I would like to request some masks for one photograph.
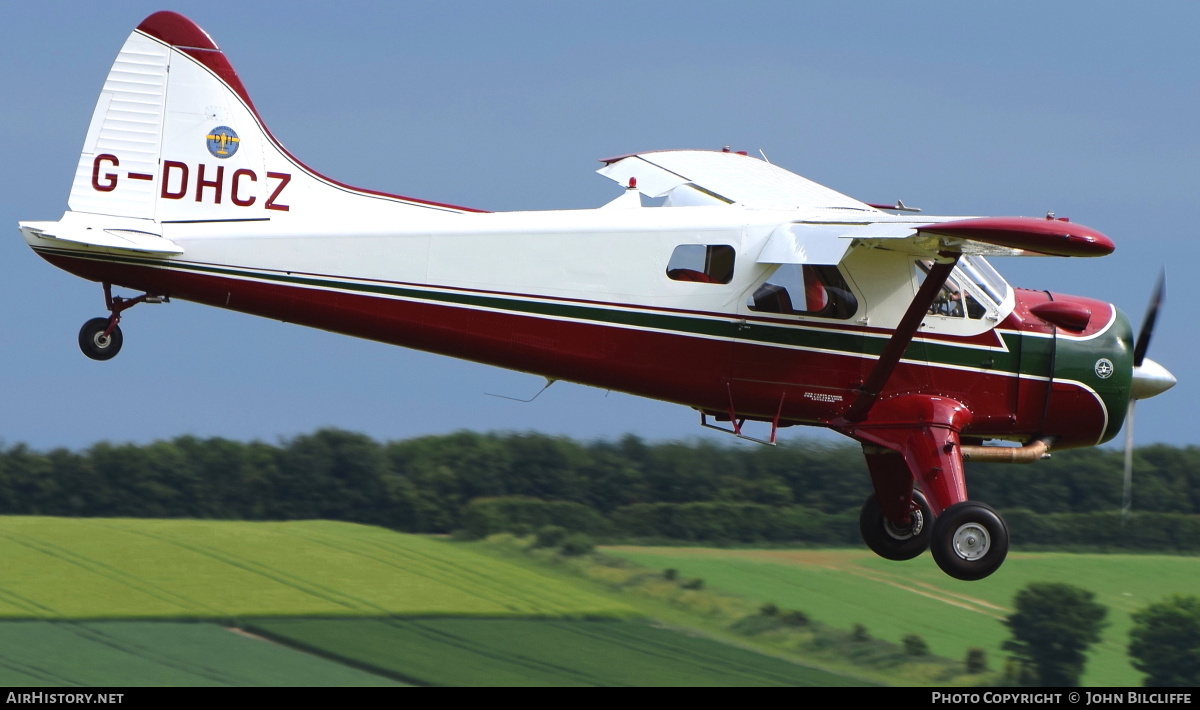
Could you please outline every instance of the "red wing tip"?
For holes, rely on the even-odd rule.
[[[941,234],[1060,256],[1102,256],[1112,253],[1116,246],[1110,238],[1098,231],[1074,222],[1028,217],[982,217],[927,225],[917,229],[925,232]]]
[[[137,29],[175,47],[182,47],[215,50],[219,49],[210,36],[192,20],[178,13],[171,11],[159,11],[149,16],[138,25]]]

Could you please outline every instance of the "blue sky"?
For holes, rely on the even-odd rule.
[[[157,9],[175,9],[203,26],[226,52],[277,139],[314,169],[348,184],[491,210],[595,207],[616,196],[616,186],[594,173],[600,157],[648,149],[734,146],[868,202],[902,200],[934,214],[1042,215],[1049,210],[1100,230],[1116,240],[1117,253],[1101,259],[997,259],[992,262],[1016,286],[1087,295],[1115,302],[1139,326],[1157,274],[1165,265],[1170,288],[1149,354],[1181,379],[1176,389],[1138,406],[1137,443],[1194,444],[1198,382],[1188,363],[1199,342],[1190,315],[1200,256],[1194,218],[1200,184],[1200,102],[1193,54],[1200,4],[1184,2],[1112,3],[1078,2],[630,2],[250,3],[219,0],[165,4],[114,0],[103,3],[19,3],[6,8],[0,34],[7,71],[0,73],[0,139],[7,168],[0,182],[0,222],[10,227],[0,246],[0,281],[8,298],[0,351],[0,441],[81,448],[101,440],[145,442],[185,434],[274,441],[333,425],[388,440],[460,429],[538,431],[584,439],[615,438],[629,431],[650,439],[716,438],[685,408],[559,382],[527,405],[487,395],[529,398],[543,385],[538,378],[180,302],[135,308],[124,316],[125,350],[107,364],[88,361],[74,343],[81,323],[104,312],[101,288],[46,265],[25,246],[16,229],[17,220],[59,218],[92,109],[115,53],[134,26]],[[784,438],[819,435],[794,428]]]

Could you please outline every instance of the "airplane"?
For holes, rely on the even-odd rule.
[[[965,462],[1032,463],[1055,451],[1107,443],[1132,416],[1133,403],[1168,390],[1177,380],[1146,353],[1165,287],[1161,278],[1137,338],[1125,313],[1102,300],[1012,287],[986,259],[1003,256],[1099,257],[1114,252],[1114,242],[1099,231],[1059,217],[928,216],[905,204],[867,204],[735,149],[663,150],[607,157],[598,172],[619,184],[620,194],[599,208],[498,213],[352,187],[307,168],[270,133],[225,54],[204,30],[182,15],[164,10],[144,19],[122,45],[95,107],[63,217],[18,223],[27,244],[51,265],[102,285],[107,314],[84,323],[78,345],[88,358],[108,361],[123,347],[121,320],[129,307],[180,299],[539,375],[684,405],[698,411],[701,425],[773,445],[781,428],[795,425],[828,428],[861,443],[872,489],[860,512],[860,530],[866,546],[887,560],[909,560],[928,550],[943,572],[960,580],[980,580],[1000,568],[1010,548],[1007,524],[992,507],[967,495]],[[132,297],[113,295],[114,286],[140,293]],[[770,433],[751,436],[746,423]]]

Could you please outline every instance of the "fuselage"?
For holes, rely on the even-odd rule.
[[[756,310],[753,294],[785,267],[755,260],[777,225],[815,215],[735,207],[677,207],[530,212],[403,215],[406,224],[398,229],[377,215],[278,231],[269,220],[220,224],[188,222],[162,224],[163,236],[184,249],[177,257],[80,246],[26,235],[34,249],[54,265],[88,279],[578,383],[676,402],[715,416],[824,426],[845,412],[920,283],[919,260],[904,252],[856,246],[838,267],[854,306],[836,315]],[[931,391],[961,402],[972,411],[963,437],[1021,440],[1054,435],[1059,447],[1092,445],[1111,438],[1121,426],[1130,380],[1131,335],[1128,320],[1111,304],[1042,292],[1010,289],[978,256],[954,273],[972,309],[928,314],[887,387],[885,396]],[[732,268],[720,280],[681,280],[668,274],[681,249],[731,248]],[[1073,333],[1033,314],[1029,308],[1050,300],[1072,302],[1090,313],[1086,327]]]

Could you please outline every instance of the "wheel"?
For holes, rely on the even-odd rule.
[[[912,512],[912,523],[908,526],[899,526],[884,518],[877,498],[874,492],[863,505],[860,515],[860,532],[867,546],[878,555],[886,559],[899,561],[911,559],[923,553],[929,546],[932,529],[933,516],[930,506],[921,492],[914,489],[912,497],[918,508]]]
[[[961,580],[977,580],[992,574],[1003,562],[1006,557],[1009,545],[1009,534],[1006,524],[995,510],[984,504],[972,501],[964,501],[948,507],[934,522],[930,550],[938,566],[947,574]]]
[[[119,326],[114,326],[108,336],[103,335],[109,324],[109,317],[99,317],[88,320],[80,330],[78,340],[81,351],[91,359],[103,361],[113,358],[120,350],[123,340]]]

